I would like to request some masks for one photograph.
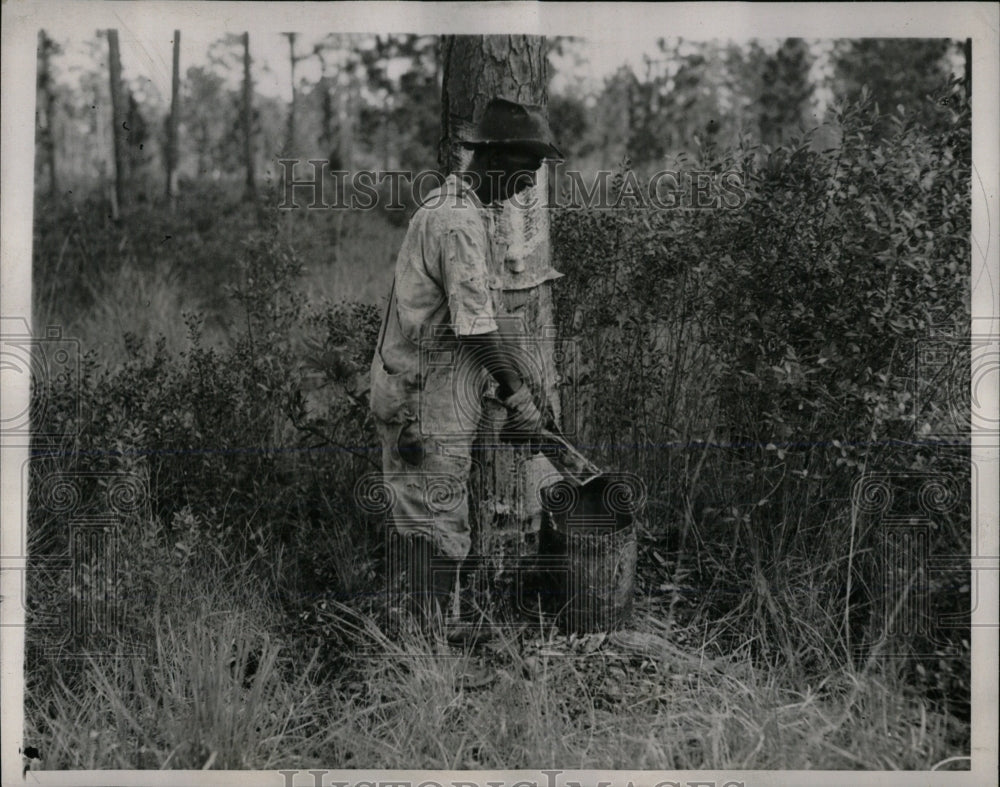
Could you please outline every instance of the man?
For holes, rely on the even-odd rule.
[[[396,263],[394,282],[372,365],[371,405],[382,444],[384,482],[392,500],[391,523],[404,539],[411,598],[425,624],[445,614],[460,565],[471,549],[467,488],[471,466],[471,450],[481,414],[481,399],[491,378],[496,384],[496,396],[508,411],[503,435],[510,440],[527,440],[537,436],[546,423],[517,367],[512,348],[500,335],[498,313],[502,262],[493,251],[491,207],[534,185],[535,174],[545,158],[561,158],[545,119],[537,110],[499,98],[488,103],[473,139],[461,143],[474,152],[465,171],[448,176],[441,188],[430,193],[412,218]]]

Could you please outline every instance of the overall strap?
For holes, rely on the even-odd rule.
[[[388,302],[386,309],[380,328],[377,344],[377,354],[381,362],[381,357],[387,325],[394,307],[394,295],[396,279],[394,274]]]

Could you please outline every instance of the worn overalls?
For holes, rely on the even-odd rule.
[[[471,450],[481,417],[481,399],[489,378],[484,367],[459,345],[458,337],[496,331],[501,278],[492,242],[492,216],[462,180],[451,174],[440,189],[430,193],[414,215],[397,258],[394,282],[372,365],[370,403],[382,445],[383,479],[392,503],[391,522],[401,534],[427,536],[441,554],[460,559],[468,555],[471,544],[468,503]],[[417,439],[421,452],[400,452],[401,436],[408,444]]]

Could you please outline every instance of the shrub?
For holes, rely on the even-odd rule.
[[[252,233],[243,244],[238,277],[228,290],[240,318],[226,346],[205,346],[201,316],[187,314],[188,349],[174,356],[161,338],[152,347],[134,335],[126,336],[127,361],[117,369],[100,368],[94,353],[86,355],[77,375],[35,381],[33,414],[36,431],[66,435],[57,444],[35,444],[28,523],[33,555],[41,560],[67,551],[65,520],[46,500],[46,479],[55,474],[71,474],[78,493],[77,513],[104,511],[108,478],[126,478],[140,491],[141,507],[129,514],[128,528],[142,528],[159,553],[184,562],[192,555],[213,554],[238,563],[251,559],[293,607],[308,603],[315,593],[350,593],[374,571],[357,553],[376,538],[354,513],[352,495],[355,478],[374,464],[366,449],[375,442],[358,378],[365,377],[379,317],[372,307],[346,304],[307,307],[295,284],[301,268],[294,254],[271,229]]]
[[[576,342],[585,361],[577,379],[567,380],[565,397],[581,415],[579,436],[598,457],[645,479],[657,535],[647,547],[680,549],[666,581],[675,588],[671,614],[682,590],[689,591],[728,647],[751,647],[759,656],[818,665],[842,664],[855,644],[878,641],[885,628],[886,578],[877,558],[883,533],[852,515],[852,485],[865,473],[937,472],[956,482],[960,501],[969,484],[967,451],[926,440],[927,421],[938,428],[957,407],[940,389],[921,413],[914,405],[914,353],[922,340],[967,334],[969,322],[970,147],[968,107],[957,84],[935,104],[949,130],[932,134],[902,115],[891,116],[892,135],[873,144],[877,113],[867,101],[836,109],[843,141],[834,149],[816,151],[808,135],[777,148],[744,144],[731,151],[706,150],[694,170],[740,173],[748,199],[733,210],[648,210],[625,198],[615,210],[567,209],[552,220],[556,266],[567,275],[554,289],[561,337]],[[969,555],[968,509],[960,506],[938,517],[930,547],[932,555]],[[906,653],[930,652],[917,636],[892,644]],[[964,608],[962,595],[941,593],[939,601],[956,613]],[[613,181],[620,194],[630,186],[627,166]],[[956,645],[962,634],[937,632]]]

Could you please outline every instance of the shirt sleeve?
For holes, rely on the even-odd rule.
[[[496,316],[488,282],[487,259],[487,239],[485,229],[478,221],[478,216],[476,223],[465,221],[454,223],[446,229],[443,253],[443,278],[448,301],[452,328],[457,336],[479,335],[497,330]]]

